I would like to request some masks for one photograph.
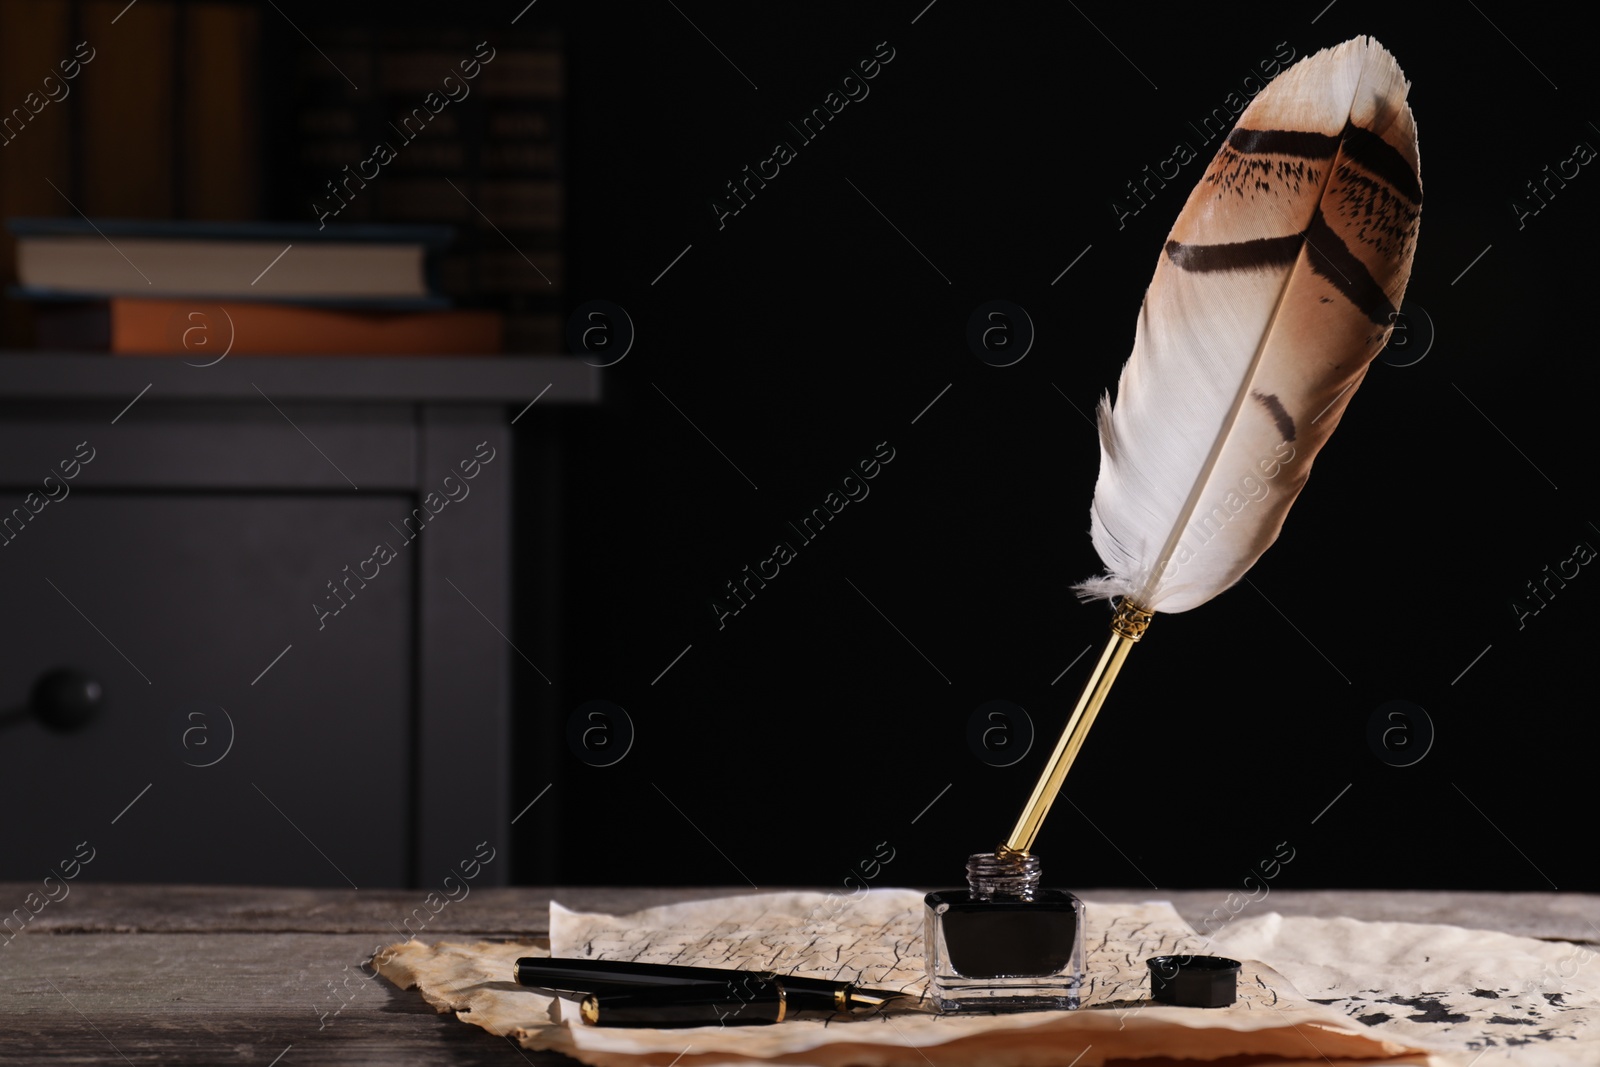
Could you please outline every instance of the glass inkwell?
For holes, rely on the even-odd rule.
[[[928,893],[925,923],[931,995],[941,1011],[1011,1011],[1079,1008],[1084,959],[1083,901],[1068,891],[1040,887],[1040,858],[1027,853],[975,853],[967,861],[968,889]]]
[[[1131,646],[1141,638],[1152,614],[1125,600],[1118,605],[1109,642],[1094,669],[1038,782],[1009,838],[993,852],[970,855],[967,862],[967,889],[933,891],[925,896],[925,952],[932,1000],[944,1012],[999,1012],[1078,1009],[1085,981],[1084,902],[1068,891],[1041,887],[1041,862],[1029,849]]]

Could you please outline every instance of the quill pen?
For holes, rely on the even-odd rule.
[[[1371,38],[1359,37],[1308,57],[1275,78],[1248,106],[1191,193],[1163,248],[1139,316],[1133,350],[1120,376],[1115,404],[1105,397],[1098,408],[1101,463],[1091,510],[1091,536],[1106,572],[1077,586],[1080,597],[1118,600],[1112,635],[1021,818],[1000,852],[1026,853],[1127,653],[1156,611],[1186,612],[1235,584],[1277,537],[1289,509],[1373,358],[1387,341],[1408,280],[1418,231],[1421,193],[1414,121],[1405,99],[1409,85],[1392,55]]]

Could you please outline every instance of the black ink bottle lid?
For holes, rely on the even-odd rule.
[[[1235,1002],[1240,962],[1229,958],[1210,956],[1163,955],[1149,958],[1146,962],[1149,969],[1152,998],[1158,1002],[1181,1006],[1204,1007],[1227,1007]]]

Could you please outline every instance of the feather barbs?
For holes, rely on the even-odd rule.
[[[1217,152],[1171,229],[1141,309],[1132,353],[1122,372],[1114,405],[1108,396],[1100,404],[1101,468],[1091,512],[1091,534],[1107,573],[1077,586],[1083,597],[1123,597],[1151,611],[1188,611],[1235,583],[1273,542],[1319,451],[1391,330],[1412,267],[1421,197],[1414,122],[1405,100],[1408,84],[1392,56],[1369,38],[1358,38],[1300,61],[1258,94]]]

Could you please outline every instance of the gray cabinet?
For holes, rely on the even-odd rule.
[[[433,883],[487,839],[506,852],[510,763],[511,512],[519,471],[507,422],[548,386],[528,419],[553,405],[597,399],[597,371],[570,359],[239,359],[203,369],[160,358],[0,355],[0,670],[0,846],[0,881],[36,881],[87,840],[96,880],[379,886]],[[22,713],[38,677],[59,666],[83,671],[103,690],[102,713],[81,733],[53,733]],[[482,869],[488,882],[507,881],[509,860]]]

